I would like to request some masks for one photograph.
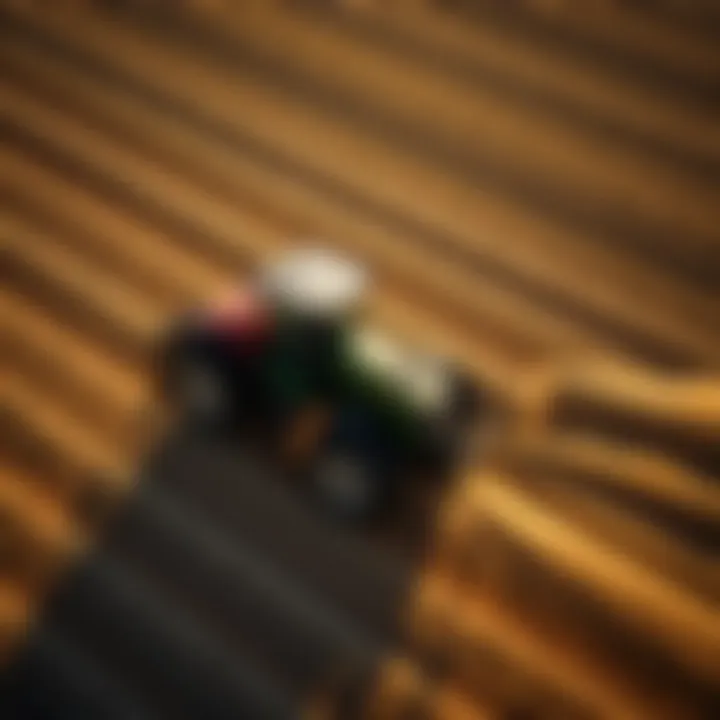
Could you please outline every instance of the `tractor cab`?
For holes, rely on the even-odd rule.
[[[275,330],[272,349],[269,355],[267,369],[271,377],[271,385],[281,406],[295,406],[302,403],[302,398],[333,402],[338,399],[339,385],[337,373],[346,335],[351,332],[363,307],[367,282],[364,270],[357,263],[325,251],[303,250],[272,266],[262,275],[258,284],[258,292],[274,313]]]

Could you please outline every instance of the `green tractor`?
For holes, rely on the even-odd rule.
[[[447,360],[406,346],[362,323],[361,312],[367,285],[367,274],[355,262],[320,250],[299,250],[270,267],[253,282],[189,314],[176,324],[162,350],[162,385],[167,396],[191,420],[207,427],[238,426],[261,431],[283,452],[298,458],[315,497],[334,514],[351,521],[366,520],[392,507],[401,484],[419,473],[446,477],[465,458],[484,406],[480,391],[472,379]]]

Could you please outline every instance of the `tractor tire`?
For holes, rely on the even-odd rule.
[[[311,472],[312,492],[318,503],[332,516],[344,523],[359,524],[368,521],[376,516],[382,508],[383,495],[381,486],[382,479],[372,466],[359,456],[342,450],[329,450],[318,458]]]

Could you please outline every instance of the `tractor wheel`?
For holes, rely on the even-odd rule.
[[[381,480],[372,467],[359,456],[339,450],[330,450],[319,457],[312,471],[312,490],[319,503],[335,517],[344,522],[358,523],[368,520],[376,514],[380,508],[382,498],[380,485]]]
[[[176,396],[179,407],[186,418],[192,422],[196,422],[204,426],[213,426],[230,421],[237,410],[232,391],[222,373],[208,362],[194,358],[185,358],[176,369]]]
[[[481,424],[484,407],[483,399],[479,390],[473,381],[461,372],[453,371],[450,396],[448,406],[430,423],[427,441],[422,450],[419,464],[428,474],[439,477],[446,477],[452,474],[457,466],[470,458],[475,454],[478,431]]]
[[[190,332],[177,332],[164,346],[161,353],[160,365],[158,369],[161,395],[165,403],[182,422],[193,426],[204,427],[216,427],[227,423],[239,414],[239,402],[221,363],[217,361],[207,345]]]

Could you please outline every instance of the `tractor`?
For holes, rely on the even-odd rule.
[[[261,433],[307,480],[312,496],[334,515],[352,523],[378,517],[395,504],[401,484],[418,475],[446,477],[467,457],[485,403],[480,389],[469,375],[445,358],[415,348],[369,326],[363,316],[369,280],[364,268],[352,260],[325,250],[300,249],[268,266],[249,282],[240,285],[182,316],[172,327],[161,346],[160,383],[163,395],[190,421],[206,428],[240,428]]]

